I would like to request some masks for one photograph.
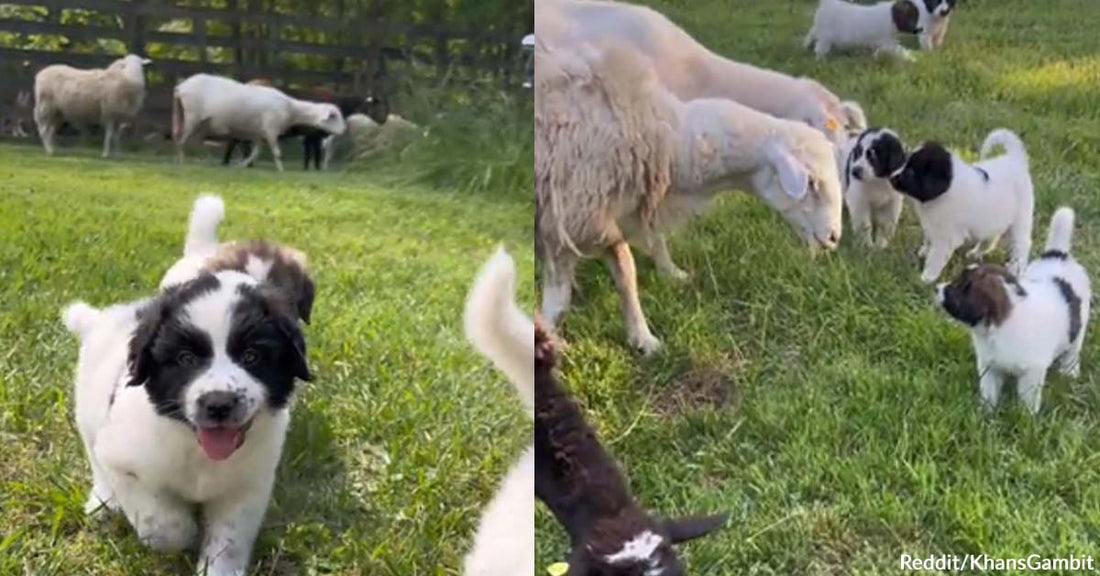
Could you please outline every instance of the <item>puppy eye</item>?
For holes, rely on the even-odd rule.
[[[180,367],[191,368],[198,365],[198,359],[196,355],[190,351],[185,350],[178,353],[176,358],[176,362]]]
[[[260,355],[256,350],[252,348],[248,348],[242,353],[241,358],[241,364],[245,366],[252,366],[258,363],[260,359]]]

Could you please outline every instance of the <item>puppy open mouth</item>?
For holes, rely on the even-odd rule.
[[[246,434],[252,423],[251,419],[241,426],[231,426],[199,427],[195,429],[196,440],[210,460],[219,461],[226,460],[238,449],[244,444]]]

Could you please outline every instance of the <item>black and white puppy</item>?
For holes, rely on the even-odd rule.
[[[1030,265],[1019,280],[1002,268],[990,265],[972,266],[963,271],[952,283],[940,285],[936,299],[947,313],[970,328],[979,373],[981,394],[987,408],[997,406],[1006,378],[1016,378],[1019,397],[1033,414],[1040,410],[1042,389],[1048,369],[1056,362],[1062,373],[1075,378],[1079,375],[1080,356],[1089,315],[1091,292],[1090,280],[1085,269],[1069,255],[1075,214],[1069,207],[1057,209],[1052,219],[1044,254]]]
[[[204,194],[195,201],[191,214],[182,257],[166,273],[161,282],[162,289],[191,280],[204,272],[213,273],[226,270],[234,270],[248,274],[260,282],[282,292],[293,305],[300,319],[306,323],[310,322],[315,294],[315,285],[310,275],[305,254],[291,247],[264,240],[236,241],[221,243],[216,232],[225,214],[224,202],[219,196]]]
[[[892,188],[889,178],[899,171],[905,163],[906,157],[904,146],[896,133],[886,128],[869,128],[855,137],[849,151],[843,173],[845,189],[845,198],[853,231],[864,245],[882,248],[887,246],[894,233],[904,205],[904,197]]]
[[[929,20],[929,14],[921,0],[901,0],[885,1],[870,5],[863,5],[841,0],[820,0],[812,26],[804,40],[804,48],[813,47],[817,58],[822,59],[834,48],[872,48],[877,53],[887,53],[909,60],[913,59],[912,54],[899,43],[898,34],[923,34]]]
[[[937,280],[955,251],[968,242],[975,242],[971,255],[980,256],[992,250],[1001,236],[1007,233],[1011,243],[1011,259],[1008,266],[1010,272],[1018,276],[1026,266],[1030,252],[1034,198],[1027,153],[1023,142],[1011,131],[999,128],[989,134],[982,145],[980,161],[972,166],[937,142],[927,142],[909,155],[902,170],[891,177],[890,181],[895,190],[912,198],[924,233],[922,254],[926,257],[921,279],[928,284]],[[990,152],[998,145],[1006,149],[1004,154],[989,159]]]
[[[926,51],[943,45],[952,13],[956,6],[957,0],[922,0],[929,17],[928,25],[920,36],[921,49]]]
[[[65,325],[81,340],[75,386],[76,420],[91,465],[93,485],[85,510],[92,514],[103,508],[122,511],[144,543],[157,550],[178,551],[195,545],[199,532],[193,509],[200,506],[204,525],[198,573],[210,576],[243,576],[269,501],[289,419],[289,408],[297,380],[311,380],[305,345],[294,305],[280,291],[237,271],[203,273],[191,280],[168,288],[151,298],[98,310],[78,301],[64,312]]]

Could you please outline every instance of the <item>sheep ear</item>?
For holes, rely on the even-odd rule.
[[[724,526],[729,521],[729,514],[716,514],[707,516],[692,516],[674,519],[666,519],[662,522],[671,542],[676,544],[702,537]]]
[[[767,158],[775,170],[779,178],[781,186],[790,197],[796,200],[800,200],[806,195],[808,188],[809,176],[805,168],[790,152],[784,145],[777,142],[771,142],[767,148]]]
[[[841,105],[846,117],[846,123],[849,129],[853,129],[861,132],[867,129],[867,121],[865,113],[860,105],[854,101],[843,101]]]

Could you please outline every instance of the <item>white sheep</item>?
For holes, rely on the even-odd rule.
[[[205,74],[196,74],[179,83],[175,88],[173,100],[173,136],[177,151],[177,161],[183,163],[185,145],[196,133],[211,136],[249,141],[252,145],[250,156],[241,162],[242,167],[251,164],[259,153],[261,143],[265,141],[271,150],[278,170],[282,172],[281,151],[278,140],[279,136],[292,126],[306,126],[318,128],[334,135],[342,134],[347,128],[339,107],[329,103],[316,103],[295,99],[274,88],[265,86],[244,84],[228,78]]]
[[[775,118],[727,99],[699,99],[684,103],[664,87],[645,59],[627,45],[581,45],[553,50],[541,44],[536,47],[535,118],[536,238],[538,254],[544,264],[542,315],[555,324],[569,306],[575,265],[581,255],[606,256],[622,301],[622,310],[630,342],[648,354],[661,345],[648,329],[638,298],[633,260],[628,242],[651,254],[662,272],[683,275],[671,261],[661,231],[680,217],[702,209],[717,192],[733,189],[752,190],[782,216],[812,248],[834,249],[841,235],[842,194],[833,147],[824,135],[803,123]]]
[[[587,41],[615,41],[627,43],[646,57],[664,86],[683,101],[705,98],[728,98],[755,109],[778,117],[805,122],[825,133],[833,143],[844,141],[848,128],[858,131],[866,128],[848,114],[847,108],[836,95],[816,81],[808,78],[796,78],[783,73],[733,61],[713,53],[660,13],[647,7],[600,0],[539,0],[536,4],[536,38],[549,46],[566,46]]]
[[[35,98],[34,119],[47,154],[54,154],[54,141],[57,131],[65,121],[77,127],[87,127],[94,124],[101,124],[105,131],[102,157],[109,157],[112,139],[117,144],[121,126],[132,121],[143,106],[145,95],[144,67],[152,62],[132,54],[116,60],[105,69],[83,70],[60,64],[48,66],[35,75]]]

